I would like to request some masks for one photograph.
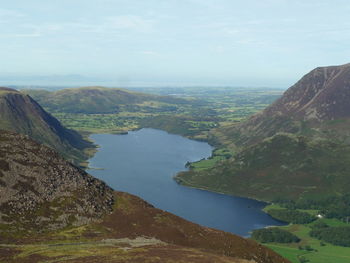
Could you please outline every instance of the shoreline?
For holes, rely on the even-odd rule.
[[[198,187],[188,184],[183,184],[178,181],[175,179],[177,175],[176,174],[173,178],[179,185],[190,188],[201,190],[213,193],[229,196],[241,198],[244,198],[249,199],[263,203],[267,204],[266,205],[274,204],[270,202],[265,200],[258,199],[254,197],[246,196],[244,196],[233,194],[217,191],[212,190],[208,188],[202,187]],[[179,173],[181,173],[180,171]]]
[[[214,150],[215,152],[216,147],[207,140],[202,139],[198,139],[180,134],[176,134],[168,132],[168,131],[156,128],[146,127],[140,127],[138,128],[132,129],[125,131],[111,132],[113,131],[100,132],[76,131],[78,132],[87,140],[91,142],[93,145],[93,147],[84,149],[88,158],[84,160],[83,160],[78,164],[85,170],[93,169],[95,168],[89,166],[90,161],[88,160],[92,159],[97,152],[100,147],[100,145],[96,144],[94,140],[91,139],[91,135],[100,134],[122,135],[126,135],[130,133],[128,132],[138,131],[142,129],[151,129],[163,131],[168,133],[169,134],[181,136],[181,137],[200,142],[204,142],[211,146],[213,148],[211,154],[208,158],[212,157]]]
[[[174,179],[178,184],[184,187],[186,187],[203,191],[205,191],[217,194],[239,198],[249,199],[252,200],[263,203],[264,205],[264,207],[259,210],[261,211],[272,218],[285,226],[291,225],[290,224],[290,223],[285,222],[278,219],[272,216],[264,210],[267,206],[274,204],[268,201],[260,200],[256,198],[245,196],[235,195],[222,192],[215,191],[201,187],[197,187],[189,185],[185,185],[180,183]],[[268,228],[273,227],[277,227],[274,225],[270,225],[262,228],[258,228],[255,230],[260,229]]]
[[[237,198],[248,199],[256,201],[262,203],[263,207],[259,210],[262,212],[277,221],[284,224],[286,222],[282,222],[268,214],[264,209],[267,206],[272,204],[271,202],[264,200],[258,199],[254,197],[247,196],[235,195],[230,193],[211,190],[211,189],[203,187],[198,187],[193,185],[180,183],[176,178],[177,174],[181,173],[181,171],[171,178],[177,183],[177,184],[183,186],[181,187],[186,187],[198,190],[209,192],[226,196],[236,197]],[[109,132],[101,133],[90,133],[88,136],[89,140],[94,143],[95,147],[92,149],[96,150],[93,153],[86,162],[88,164],[85,168],[84,167],[85,171],[92,170],[103,170],[106,168],[99,168],[89,166],[90,162],[90,161],[98,151],[100,147],[100,145],[96,144],[94,140],[92,140],[90,136],[96,134],[103,134],[122,135],[126,135],[130,132],[134,131],[138,131],[142,129],[153,129],[155,128],[149,128],[141,127],[141,128],[130,130],[126,132],[120,133],[107,133]],[[202,140],[198,140],[179,134],[174,134],[164,130],[158,129],[154,130],[159,130],[165,132],[169,134],[177,135],[191,140],[208,143],[212,148],[211,157],[214,152],[216,148],[207,141]],[[268,227],[274,227],[274,225],[270,225],[272,226],[267,226],[263,227],[263,228]],[[249,238],[250,236],[250,235],[246,237],[244,238]],[[184,166],[184,169],[189,169]],[[261,228],[257,228],[257,229],[261,229]]]

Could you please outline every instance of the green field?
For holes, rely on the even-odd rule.
[[[323,222],[332,227],[341,226],[349,226],[349,225],[337,219],[323,218],[306,225],[292,224],[279,228],[289,231],[297,236],[302,240],[298,243],[285,244],[275,243],[266,243],[264,244],[294,263],[300,263],[304,262],[315,263],[350,263],[350,247],[346,247],[336,246],[326,242],[310,237],[309,233],[313,224],[320,222]],[[271,209],[283,209],[279,204],[271,204],[264,208],[265,212]],[[298,210],[300,211],[307,212],[313,215],[318,214],[316,210]]]
[[[189,168],[193,170],[204,170],[210,168],[214,166],[219,162],[225,160],[229,158],[233,155],[233,152],[231,150],[224,148],[220,148],[214,150],[211,157],[207,159],[203,159],[199,161],[191,163],[190,162]]]
[[[298,263],[302,262],[302,257],[309,261],[304,262],[317,263],[350,263],[350,247],[345,247],[335,246],[331,244],[310,237],[308,234],[310,230],[310,227],[301,225],[291,225],[283,228],[297,235],[301,240],[301,242],[297,244],[274,244],[270,243],[266,245],[278,253],[290,260],[294,263]],[[308,246],[313,250],[309,251],[304,249],[299,249],[299,246],[303,247]]]

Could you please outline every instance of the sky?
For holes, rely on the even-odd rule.
[[[350,1],[346,0],[93,0],[0,0],[0,84],[35,81],[41,79],[56,85],[66,81],[80,81],[102,83],[118,86],[183,86],[187,85],[276,87],[287,88],[309,71],[318,66],[345,64],[350,62]]]

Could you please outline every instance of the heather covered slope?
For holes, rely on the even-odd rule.
[[[228,160],[219,162],[215,167],[200,171],[193,170],[179,175],[176,180],[183,184],[226,193],[252,197],[270,201],[279,198],[291,199],[310,198],[319,198],[327,196],[345,194],[350,185],[349,161],[350,153],[350,64],[339,66],[318,68],[310,72],[284,93],[282,97],[262,112],[237,125],[229,125],[218,130],[218,134],[227,141],[233,144],[236,154]]]
[[[43,230],[62,228],[71,225],[81,225],[99,219],[104,215],[112,211],[112,207],[114,200],[113,190],[102,182],[92,177],[82,170],[64,160],[61,156],[48,147],[39,144],[25,136],[0,130],[0,227],[2,237],[11,236],[12,231],[21,231],[26,232],[38,229]]]
[[[334,139],[338,134],[342,137],[349,136],[350,106],[350,64],[345,64],[340,66],[320,67],[313,70],[285,92],[281,98],[261,112],[253,116],[246,121],[238,125],[226,127],[222,132],[229,137],[239,146],[251,145],[278,132],[286,132],[302,134],[308,136],[312,135],[326,137],[334,135]]]
[[[263,114],[268,115],[288,115],[292,116],[296,119],[303,120],[313,120],[322,121],[346,118],[350,118],[350,106],[348,102],[350,95],[350,64],[346,64],[346,65],[316,68],[306,75],[292,87],[286,91],[284,95],[272,105],[266,109]]]
[[[64,128],[58,120],[48,113],[34,100],[29,96],[12,89],[4,88],[0,88],[0,129],[25,134],[37,141],[45,144],[53,148],[64,156],[64,157],[77,163],[85,158],[83,151],[86,147],[91,147],[91,143],[84,140],[81,135],[74,131]]]
[[[252,241],[231,234],[197,225],[154,207],[142,200],[126,193],[115,192],[102,182],[69,163],[52,150],[29,139],[25,136],[7,132],[0,132],[0,216],[0,261],[21,263],[22,262],[116,262],[189,262],[282,263],[289,262],[267,248]]]

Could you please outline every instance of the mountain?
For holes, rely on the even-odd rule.
[[[200,226],[164,211],[155,208],[141,199],[126,193],[115,192],[105,184],[65,160],[50,148],[39,144],[25,136],[1,130],[0,138],[0,262],[83,262],[87,263],[100,262],[211,262],[226,263],[230,262],[241,263],[255,262],[260,263],[289,263],[271,250],[253,241],[224,232]]]
[[[322,121],[346,118],[350,118],[350,106],[349,102],[350,94],[350,64],[345,64],[347,65],[316,68],[306,75],[292,87],[286,91],[282,98],[277,101],[271,106],[266,109],[264,113],[265,115],[269,114],[278,115],[276,114],[287,115],[291,115],[297,119],[302,120],[309,120]]]
[[[48,113],[34,100],[29,96],[12,89],[4,88],[0,88],[0,129],[26,134],[38,142],[43,143],[55,149],[64,156],[76,163],[85,158],[83,151],[86,147],[91,147],[91,143],[84,140],[81,135],[74,131],[64,128],[58,120]]]
[[[279,132],[299,133],[307,136],[312,135],[324,137],[322,133],[337,133],[334,138],[338,135],[348,137],[348,132],[345,133],[341,130],[349,124],[350,114],[350,104],[348,103],[350,99],[350,64],[346,64],[340,66],[320,67],[313,70],[307,74],[299,81],[285,92],[281,98],[261,112],[251,117],[251,118],[237,126],[226,127],[222,132],[229,137],[239,146],[252,144],[258,142]],[[329,134],[324,135],[328,138]],[[316,130],[321,129],[321,131]]]
[[[228,160],[220,162],[214,167],[203,171],[192,171],[179,174],[176,180],[183,184],[231,194],[251,197],[269,201],[281,198],[290,199],[316,198],[346,194],[350,186],[350,171],[349,167],[350,147],[350,64],[345,65],[317,68],[313,70],[285,92],[283,96],[263,111],[236,125],[227,126],[220,129],[221,140],[229,140],[237,153]]]
[[[151,102],[163,104],[168,107],[166,104],[184,104],[189,103],[189,101],[182,99],[169,96],[160,96],[134,92],[123,89],[99,87],[83,87],[81,88],[65,89],[53,92],[51,92],[44,90],[22,90],[31,96],[50,112],[79,113],[91,114],[110,113],[116,113],[122,110],[133,111],[138,111],[143,107],[151,107],[151,105],[141,105],[147,102]]]

